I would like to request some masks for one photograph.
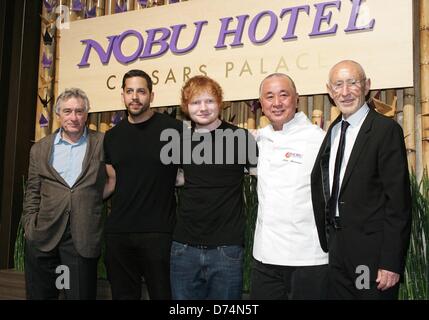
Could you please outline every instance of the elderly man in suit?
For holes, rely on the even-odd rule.
[[[96,299],[97,263],[100,252],[100,244],[102,229],[102,198],[106,179],[103,148],[103,134],[87,129],[85,125],[88,115],[89,101],[85,93],[80,89],[72,88],[61,93],[56,102],[55,110],[61,126],[57,131],[34,144],[31,150],[27,185],[22,218],[26,240],[25,263],[27,299],[58,299],[59,289],[65,289],[65,299]]]
[[[365,98],[370,89],[370,80],[366,76],[362,66],[355,61],[345,60],[334,65],[329,74],[328,92],[341,112],[338,118],[332,123],[322,144],[312,172],[312,197],[316,223],[322,248],[329,253],[329,269],[328,273],[329,291],[328,295],[332,299],[394,299],[398,297],[399,282],[403,274],[406,255],[409,243],[411,219],[411,201],[409,177],[403,133],[398,123],[376,112],[367,105]]]

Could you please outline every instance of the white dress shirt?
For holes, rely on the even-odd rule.
[[[346,168],[356,139],[362,125],[369,111],[369,108],[367,104],[364,104],[360,109],[346,119],[346,121],[350,124],[346,131],[345,138],[345,144],[344,155],[342,161],[340,173],[339,187],[341,190],[341,186]],[[331,133],[331,146],[329,164],[329,180],[331,192],[332,193],[333,178],[335,166],[335,161],[340,139],[341,131],[341,121],[332,128]],[[337,202],[336,216],[339,216],[338,204]]]
[[[329,256],[321,250],[317,229],[315,223],[311,197],[311,172],[318,152],[325,135],[324,131],[312,124],[303,113],[296,113],[294,118],[284,125],[282,131],[275,131],[271,125],[259,130],[256,140],[259,148],[258,171],[258,195],[259,203],[253,249],[253,257],[262,263],[287,266],[305,266],[326,264]]]

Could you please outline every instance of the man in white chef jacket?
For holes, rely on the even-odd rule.
[[[259,206],[254,239],[250,299],[325,299],[327,291],[327,271],[328,255],[321,249],[314,217],[311,198],[310,175],[320,146],[326,133],[310,122],[304,113],[297,112],[298,94],[293,80],[285,74],[277,73],[265,77],[260,86],[260,101],[262,110],[269,120],[271,124],[257,131],[256,136],[259,149],[259,160],[257,169]]]

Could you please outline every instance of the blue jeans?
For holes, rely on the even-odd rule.
[[[242,281],[243,247],[235,245],[227,246],[220,246],[208,249],[188,245],[173,241],[171,249],[171,260],[170,274],[172,294],[172,298],[176,300],[198,300],[209,299],[222,300],[241,299],[242,295]]]

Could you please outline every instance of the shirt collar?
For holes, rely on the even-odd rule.
[[[271,132],[283,132],[285,131],[292,126],[306,120],[306,116],[302,113],[304,112],[298,112],[296,113],[295,113],[293,118],[287,122],[283,124],[283,126],[282,130],[278,131],[275,131],[271,123],[269,126]]]
[[[54,144],[57,145],[61,144],[62,143],[74,145],[79,145],[86,141],[88,133],[87,130],[86,126],[82,135],[79,140],[75,143],[70,143],[66,141],[62,138],[62,134],[63,130],[64,129],[60,128],[56,135],[54,139]]]
[[[362,107],[353,114],[346,119],[347,122],[353,127],[354,127],[358,126],[365,117],[368,112],[369,112],[369,108],[367,104],[365,103]],[[342,120],[345,120],[343,117]]]

